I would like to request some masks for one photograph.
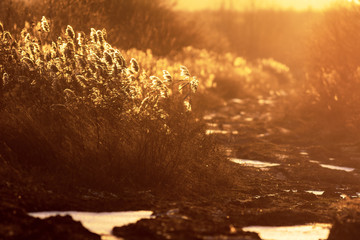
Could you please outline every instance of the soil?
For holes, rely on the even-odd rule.
[[[98,235],[89,232],[78,222],[74,221],[69,217],[55,217],[42,220],[28,216],[26,212],[53,210],[120,211],[125,210],[153,210],[155,218],[140,221],[135,224],[113,228],[114,235],[128,239],[240,239],[252,240],[260,239],[256,233],[242,232],[242,227],[252,225],[262,225],[277,226],[301,224],[316,222],[321,223],[336,223],[333,230],[342,235],[339,229],[344,229],[336,219],[337,205],[344,201],[349,201],[360,193],[360,146],[358,142],[349,140],[327,141],[317,139],[316,134],[304,136],[294,130],[294,123],[288,122],[284,116],[280,116],[277,102],[281,102],[281,97],[257,98],[228,100],[207,113],[205,117],[209,130],[217,130],[211,133],[217,140],[229,158],[248,159],[276,163],[281,165],[267,168],[258,168],[234,163],[229,161],[236,184],[206,193],[176,193],[166,194],[144,190],[130,190],[112,191],[101,189],[91,189],[49,177],[37,177],[37,170],[19,171],[19,167],[11,165],[0,155],[1,166],[0,171],[0,239],[101,239]],[[319,163],[356,168],[351,172],[334,170],[321,167]],[[320,196],[306,191],[310,190],[325,191]],[[344,239],[337,235],[333,234],[330,239]],[[6,146],[0,142],[2,152],[6,152]],[[356,221],[351,227],[358,226]]]

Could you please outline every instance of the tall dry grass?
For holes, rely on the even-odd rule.
[[[174,2],[166,0],[155,0],[151,1],[145,0],[86,0],[82,1],[72,0],[31,0],[26,2],[19,0],[3,0],[0,4],[0,11],[4,25],[7,29],[11,29],[13,33],[20,32],[26,21],[31,27],[39,19],[43,16],[47,16],[52,30],[49,37],[53,40],[61,33],[68,24],[70,24],[79,31],[83,31],[88,34],[90,28],[103,29],[107,30],[106,38],[108,42],[117,47],[123,49],[137,48],[141,50],[152,49],[153,53],[159,55],[165,55],[178,50],[195,42],[202,42],[203,38],[198,31],[196,21],[184,16],[184,14],[177,13],[173,10]]]
[[[346,2],[341,4],[339,3],[324,12],[321,20],[313,29],[312,39],[309,47],[308,66],[307,64],[308,74],[304,87],[307,94],[303,97],[306,101],[303,105],[303,109],[310,117],[314,121],[325,123],[329,130],[334,132],[343,131],[344,135],[356,132],[359,130],[357,123],[360,117],[359,98],[360,83],[359,60],[360,47],[358,30],[360,26],[360,6]]]
[[[204,176],[216,175],[209,180],[216,179],[219,174],[215,174],[222,161],[211,139],[205,135],[204,125],[199,121],[191,110],[193,97],[196,93],[199,82],[184,65],[175,70],[180,73],[163,70],[161,75],[155,76],[148,74],[145,68],[134,57],[127,61],[118,49],[112,47],[106,40],[104,30],[96,30],[92,28],[89,35],[75,31],[69,24],[55,42],[48,38],[52,27],[44,16],[41,22],[35,25],[36,31],[31,27],[23,29],[19,38],[14,38],[1,24],[0,39],[0,72],[2,79],[0,87],[0,142],[11,154],[5,154],[5,161],[12,162],[27,168],[40,168],[55,173],[69,174],[90,184],[111,186],[116,188],[121,186],[162,187],[167,186],[186,189],[196,186]]]

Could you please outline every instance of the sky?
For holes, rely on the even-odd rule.
[[[217,9],[221,6],[221,2],[226,2],[227,6],[232,1],[234,8],[240,9],[244,6],[249,6],[249,2],[254,2],[256,7],[267,8],[272,7],[289,9],[290,8],[297,10],[304,10],[310,8],[320,10],[332,3],[334,0],[178,0],[177,8],[184,10],[192,10],[213,9]],[[352,1],[350,0],[343,0],[346,1]]]

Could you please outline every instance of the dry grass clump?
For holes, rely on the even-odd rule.
[[[360,203],[359,199],[354,199],[352,200],[347,200],[337,205],[337,214],[334,225],[331,230],[329,235],[328,240],[342,239],[347,240],[353,240],[358,238],[360,233]]]
[[[91,29],[90,36],[77,32],[69,25],[63,34],[54,41],[47,40],[50,29],[47,19],[43,17],[41,22],[36,25],[36,36],[33,29],[23,28],[20,37],[16,39],[7,31],[0,27],[0,75],[2,76],[0,88],[0,143],[12,152],[5,160],[20,163],[30,167],[64,170],[77,174],[88,182],[99,184],[108,184],[113,182],[117,185],[133,183],[143,186],[178,186],[195,184],[195,177],[218,167],[216,148],[212,146],[212,141],[205,134],[202,123],[196,119],[191,109],[192,96],[196,93],[199,81],[182,65],[179,74],[164,70],[159,77],[150,75],[134,57],[128,62],[118,49],[113,48],[107,41],[107,33],[103,30]]]
[[[173,10],[174,2],[167,0],[81,0],[33,0],[29,1],[15,0],[2,0],[0,4],[0,16],[7,29],[11,29],[15,33],[21,31],[24,22],[35,22],[44,15],[50,19],[50,25],[52,29],[50,36],[53,40],[64,30],[63,28],[69,24],[79,31],[83,31],[87,33],[91,27],[98,29],[107,29],[108,33],[107,41],[118,48],[125,49],[135,48],[145,50],[150,47],[156,55],[166,55],[172,51],[176,51],[195,42],[200,42],[202,38],[195,27],[196,21],[177,13]]]
[[[154,56],[150,50],[143,52],[135,49],[131,49],[124,53],[124,55],[131,56],[136,56],[152,74],[162,74],[159,70],[165,68],[173,72],[178,69],[181,63],[189,67],[192,71],[197,73],[198,77],[201,81],[198,89],[201,94],[205,94],[209,97],[215,95],[225,98],[245,97],[263,95],[276,94],[282,92],[282,90],[288,89],[294,82],[290,69],[287,66],[272,59],[260,59],[256,61],[250,62],[243,58],[230,53],[225,54],[221,54],[211,51],[203,49],[198,49],[191,47],[187,47],[174,54],[169,58],[161,58]]]
[[[359,16],[360,6],[353,3],[345,2],[342,4],[339,3],[325,12],[321,21],[314,29],[310,50],[308,65],[308,77],[304,85],[306,94],[302,112],[311,118],[319,122],[328,129],[346,131],[359,131],[357,124],[360,116],[359,100],[360,82],[359,66],[360,46],[359,40],[360,14]]]

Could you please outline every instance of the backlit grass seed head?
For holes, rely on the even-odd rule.
[[[40,53],[40,46],[35,42],[33,42],[31,46],[31,50],[34,56],[35,55],[38,53]]]
[[[150,80],[152,81],[152,84],[154,88],[162,87],[163,86],[163,82],[157,77],[155,76],[150,76]]]
[[[62,38],[59,36],[57,40],[57,46],[60,46],[63,42]]]
[[[130,71],[135,72],[133,73],[138,73],[140,69],[138,63],[136,59],[132,58],[130,61]]]
[[[67,25],[66,32],[65,32],[67,36],[71,39],[75,39],[75,33],[73,29],[70,25]]]
[[[32,71],[35,70],[35,63],[31,59],[27,57],[23,57],[21,60],[25,65],[28,69],[28,70]]]
[[[197,89],[198,89],[199,81],[195,76],[194,76],[190,82],[190,86],[193,93],[196,93]]]
[[[13,38],[12,37],[10,33],[11,32],[5,31],[4,34],[4,40],[8,42],[12,41]]]
[[[114,55],[115,55],[115,59],[121,67],[124,67],[122,68],[126,67],[126,62],[124,58],[120,52],[120,51],[116,49]]]
[[[181,95],[184,91],[184,89],[188,88],[190,84],[189,82],[184,82],[186,83],[183,83],[178,86],[178,90]],[[187,79],[190,77],[186,77]]]
[[[47,20],[44,15],[41,20],[41,29],[45,32],[50,32],[50,28]]]
[[[76,95],[74,91],[70,89],[66,89],[64,90],[65,98],[68,100],[76,99]]]
[[[107,32],[105,28],[102,29],[102,34],[105,41],[106,41],[107,37]]]
[[[9,82],[9,75],[5,72],[4,74],[3,72],[2,81],[2,86],[6,86]]]
[[[167,88],[166,87],[161,79],[155,76],[151,76],[150,79],[152,83],[152,88],[158,91],[160,95],[162,98],[166,98],[168,96],[167,92]]]
[[[26,34],[24,38],[25,43],[27,43],[31,42],[30,38],[31,38],[29,33],[26,33]]]
[[[128,84],[130,84],[137,81],[136,80],[136,79],[134,75],[128,75],[126,79],[128,80]]]
[[[4,31],[3,25],[1,21],[0,23],[0,35],[2,35]]]
[[[91,28],[90,36],[90,40],[94,43],[97,43],[98,42],[98,38],[96,30],[93,28]]]
[[[128,94],[131,99],[134,99],[139,98],[140,94],[141,96],[141,91],[139,87],[134,86],[130,86],[128,91],[130,92]]]
[[[24,39],[25,41],[25,38],[28,33],[26,29],[23,29],[20,33],[21,39]]]
[[[109,52],[107,51],[105,51],[104,54],[104,58],[108,66],[112,66],[113,64],[113,59]]]
[[[100,30],[99,30],[95,33],[97,33],[98,40],[100,45],[103,45],[105,41],[104,39],[103,32]]]
[[[163,74],[164,82],[167,84],[171,84],[172,82],[172,77],[168,71],[167,70],[163,70]]]
[[[79,34],[78,32],[77,42],[79,46],[83,46],[85,41],[85,33],[84,32],[80,32]]]
[[[191,105],[189,101],[185,100],[184,103],[185,109],[189,112],[192,110]]]
[[[79,85],[83,88],[86,88],[86,84],[85,83],[87,82],[86,78],[81,75],[77,75],[79,76],[76,76],[76,80]]]
[[[190,74],[188,69],[186,69],[188,68],[184,66],[180,66],[181,74],[179,74],[183,77],[190,77]]]

